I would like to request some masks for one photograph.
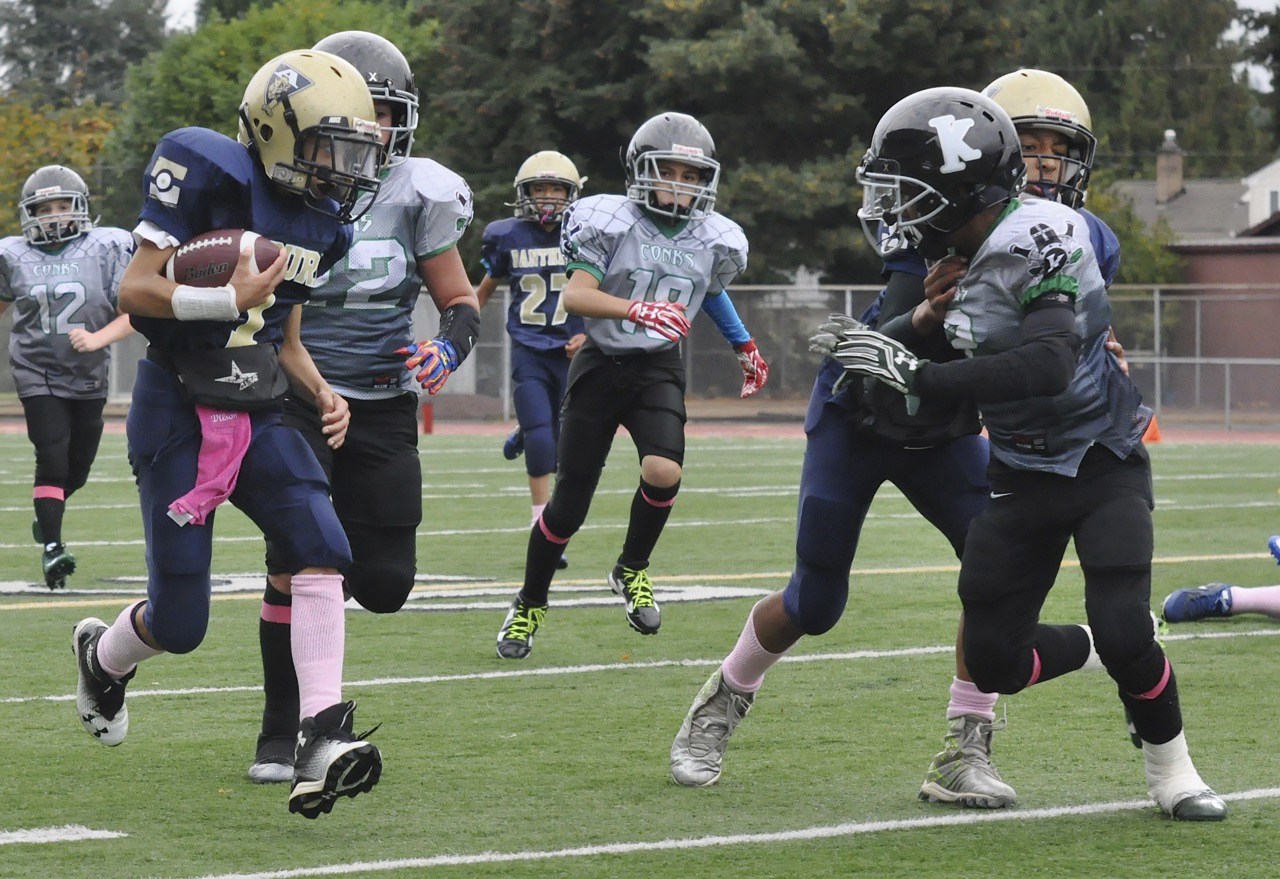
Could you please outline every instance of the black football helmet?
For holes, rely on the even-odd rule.
[[[38,169],[29,176],[22,187],[18,208],[21,229],[28,241],[35,245],[52,245],[71,240],[84,234],[94,227],[89,214],[89,191],[83,179],[74,171],[62,165],[48,165]],[[54,200],[66,201],[69,210],[39,215],[38,209],[41,204]]]
[[[665,112],[650,118],[638,128],[622,155],[628,198],[640,204],[650,211],[678,220],[703,218],[713,211],[720,174],[714,142],[708,130],[693,116],[675,112]],[[664,161],[684,163],[700,169],[700,182],[693,186],[662,179],[657,164]],[[678,201],[670,206],[661,206],[656,197],[657,192],[693,196],[689,207],[679,207]]]
[[[1007,113],[989,98],[969,89],[945,87],[922,90],[898,102],[883,115],[875,130],[870,147],[857,170],[857,180],[864,189],[863,204],[858,214],[868,239],[882,256],[912,245],[926,258],[937,259],[947,252],[946,237],[986,209],[1006,202],[1022,189],[1025,172],[1018,135]]]
[[[352,30],[333,34],[319,41],[312,49],[331,53],[347,61],[360,72],[369,88],[373,101],[389,103],[392,110],[391,139],[385,151],[383,164],[387,166],[398,164],[410,155],[416,129],[418,124],[419,96],[409,64],[401,51],[392,43],[379,35],[364,31]]]

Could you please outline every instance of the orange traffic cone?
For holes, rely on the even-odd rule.
[[[1141,440],[1145,443],[1157,443],[1162,441],[1162,435],[1156,418],[1153,414]]]

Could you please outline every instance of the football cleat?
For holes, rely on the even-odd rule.
[[[723,677],[722,669],[718,668],[705,683],[696,696],[672,744],[670,754],[670,771],[673,781],[683,786],[705,787],[716,783],[721,774],[724,755],[729,740],[741,720],[749,711],[754,701],[754,693],[742,693],[731,688]]]
[[[657,634],[661,624],[660,611],[653,594],[653,585],[646,569],[630,569],[618,563],[609,574],[608,582],[612,590],[626,601],[625,612],[628,623],[636,631],[645,635]]]
[[[933,759],[920,790],[919,798],[931,802],[956,803],[962,806],[980,808],[1003,808],[1016,802],[1016,791],[1003,780],[991,760],[991,744],[993,732],[1004,728],[1005,721],[989,722],[972,714],[949,719],[949,731],[944,740],[944,749]]]
[[[566,555],[562,555],[557,561],[556,566],[557,570],[563,570],[569,568],[569,563]]]
[[[1228,806],[1211,788],[1196,792],[1185,792],[1177,797],[1169,813],[1174,819],[1184,821],[1222,821],[1228,816]]]
[[[502,449],[504,457],[508,460],[514,460],[520,456],[524,450],[524,444],[523,431],[518,427],[510,433],[504,442]]]
[[[378,747],[365,740],[374,730],[356,736],[352,734],[355,705],[350,701],[330,706],[314,716],[303,719],[298,735],[289,810],[310,819],[329,813],[339,796],[353,797],[369,791],[378,783],[382,769],[382,759]]]
[[[1173,592],[1164,599],[1162,610],[1164,618],[1168,623],[1178,623],[1230,616],[1232,604],[1231,585],[1222,583],[1211,583],[1199,587],[1182,589]]]
[[[287,783],[293,779],[296,743],[296,736],[273,736],[259,735],[254,762],[249,768],[248,777],[255,784]]]
[[[52,590],[65,588],[67,576],[73,573],[76,567],[76,561],[73,555],[60,543],[50,543],[45,545],[42,557],[42,568],[46,586]]]
[[[73,651],[76,656],[78,677],[76,696],[77,713],[86,731],[104,745],[116,747],[123,741],[128,731],[128,711],[124,699],[126,685],[133,676],[133,671],[117,682],[103,671],[96,657],[96,647],[107,626],[102,620],[91,617],[80,621],[73,630]]]
[[[1276,560],[1278,565],[1280,562],[1280,535],[1273,535],[1268,540],[1268,548],[1271,554]]]
[[[547,605],[527,605],[518,594],[512,604],[502,626],[497,635],[497,656],[506,659],[523,659],[530,655],[532,649],[533,637],[544,621],[548,609]]]

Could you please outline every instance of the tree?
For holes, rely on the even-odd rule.
[[[23,100],[0,97],[0,205],[16,206],[25,180],[37,168],[50,164],[62,164],[78,172],[85,180],[93,197],[103,189],[98,163],[103,145],[115,122],[116,115],[112,108],[90,101],[77,106],[61,108],[42,107]],[[20,232],[16,209],[0,211],[0,237]],[[96,198],[92,207],[98,207]]]
[[[277,0],[199,0],[196,9],[196,25],[200,27],[213,21],[232,21],[242,18],[247,15],[252,7],[264,8],[273,5]]]
[[[1247,55],[1249,59],[1267,68],[1271,74],[1273,90],[1259,97],[1269,116],[1266,121],[1273,143],[1280,140],[1280,11],[1252,11],[1242,13],[1241,22],[1246,31]]]
[[[118,103],[123,94],[125,72],[131,61],[144,55],[164,41],[164,0],[10,0],[0,5],[0,74],[9,94],[20,95],[37,105],[65,106],[91,100],[101,103]]]
[[[126,85],[128,101],[120,122],[107,143],[106,157],[114,172],[102,207],[117,224],[131,227],[138,212],[142,172],[159,138],[172,129],[189,125],[208,127],[233,137],[238,133],[237,113],[246,84],[260,66],[279,53],[312,45],[332,32],[357,28],[392,35],[414,67],[422,67],[424,54],[435,49],[433,28],[418,24],[403,8],[359,0],[339,3],[326,0],[286,0],[263,10],[255,8],[241,20],[212,22],[194,32],[175,35],[161,48],[130,69]]]

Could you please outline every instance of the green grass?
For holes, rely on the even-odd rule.
[[[667,750],[696,689],[732,645],[755,597],[665,604],[662,633],[645,639],[628,630],[616,600],[601,608],[555,605],[584,593],[552,589],[553,607],[530,661],[498,661],[492,643],[510,585],[485,598],[491,609],[348,616],[347,694],[359,702],[359,728],[378,723],[386,773],[376,790],[313,822],[287,814],[284,787],[256,787],[245,779],[261,705],[256,691],[208,692],[258,684],[256,601],[251,595],[215,599],[208,638],[196,654],[148,661],[130,686],[131,732],[120,748],[104,749],[86,737],[65,698],[75,689],[70,627],[87,614],[112,619],[127,601],[119,596],[0,595],[0,729],[7,783],[0,797],[0,833],[72,824],[129,835],[102,841],[0,845],[0,878],[320,875],[304,868],[451,857],[463,862],[385,870],[357,866],[337,875],[406,877],[799,876],[1246,877],[1275,875],[1268,844],[1280,817],[1275,796],[1235,802],[1224,825],[1176,825],[1151,807],[1066,816],[1040,815],[1040,810],[1145,799],[1141,758],[1127,741],[1113,684],[1103,675],[1074,674],[1008,699],[1009,729],[996,737],[996,761],[1021,804],[990,822],[967,823],[974,813],[916,801],[922,773],[941,741],[956,615],[954,560],[945,542],[890,488],[874,504],[855,567],[849,609],[834,632],[799,644],[794,657],[836,656],[778,665],[733,741],[719,786],[684,790],[666,781]],[[657,584],[780,589],[791,564],[800,440],[709,439],[692,441],[683,493],[652,568]],[[1252,585],[1276,581],[1263,541],[1277,526],[1278,447],[1166,445],[1153,446],[1157,497],[1156,602],[1172,589],[1217,579]],[[1275,640],[1275,622],[1260,616],[1174,628],[1168,650],[1177,667],[1192,750],[1203,776],[1224,794],[1276,785],[1273,745]],[[423,573],[514,581],[521,575],[528,504],[522,469],[501,460],[498,438],[428,437],[423,440],[427,502],[418,551]],[[90,484],[70,504],[65,533],[80,562],[72,588],[107,588],[102,579],[145,574],[136,499],[119,436],[107,436]],[[622,439],[559,582],[599,585],[618,549],[636,472],[630,446]],[[0,437],[0,580],[38,579],[39,550],[29,541],[31,450],[22,436]],[[232,508],[218,513],[215,572],[258,571],[263,550],[252,525]],[[678,850],[644,844],[878,822],[919,822],[821,838],[766,838]],[[1068,622],[1082,616],[1080,571],[1068,563],[1046,609],[1045,618]],[[627,844],[638,848],[536,860],[518,854]],[[898,657],[839,655],[915,647],[938,650]],[[509,861],[474,863],[485,852],[516,853]],[[146,690],[203,690],[147,696]]]

